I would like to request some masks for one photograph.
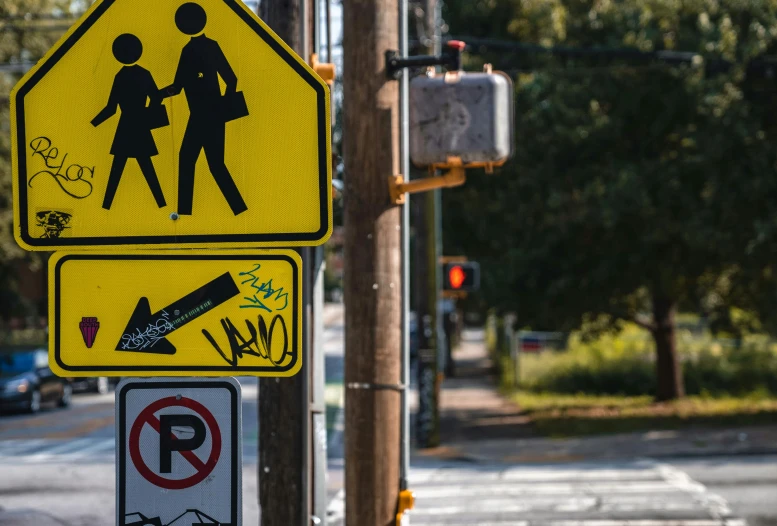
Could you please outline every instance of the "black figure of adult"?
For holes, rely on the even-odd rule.
[[[226,85],[227,95],[236,91],[237,78],[217,42],[201,34],[206,25],[207,17],[204,9],[196,3],[188,2],[178,8],[175,15],[176,25],[181,32],[193,36],[182,51],[173,84],[161,90],[161,96],[170,97],[184,91],[190,111],[190,116],[184,135],[179,156],[178,215],[192,215],[195,168],[200,152],[204,150],[211,173],[235,216],[243,212],[247,207],[225,164],[225,122],[222,112],[222,96],[218,78],[222,79]]]
[[[158,93],[158,89],[151,73],[135,63],[140,59],[143,50],[141,41],[133,34],[122,34],[114,40],[112,48],[115,58],[124,65],[116,75],[113,84],[107,105],[90,123],[96,127],[115,114],[118,108],[122,109],[110,153],[114,156],[103,203],[103,209],[110,209],[126,164],[129,158],[136,159],[159,208],[167,206],[151,157],[158,154],[148,117],[147,106],[148,100],[152,104],[161,103]]]

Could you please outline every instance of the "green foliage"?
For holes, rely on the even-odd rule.
[[[516,148],[514,159],[490,178],[473,173],[465,186],[444,192],[445,253],[465,255],[482,263],[482,294],[491,306],[517,313],[520,322],[536,329],[571,330],[589,319],[599,320],[601,330],[616,327],[649,311],[651,297],[660,296],[686,308],[705,312],[724,329],[733,327],[725,315],[732,304],[742,306],[764,318],[775,318],[777,274],[773,269],[777,222],[772,203],[777,202],[777,122],[771,117],[777,110],[774,82],[746,69],[749,59],[777,51],[777,3],[772,0],[735,1],[601,0],[490,0],[486,1],[446,0],[446,14],[451,34],[507,38],[529,44],[690,51],[735,62],[725,74],[707,71],[703,58],[683,67],[594,57],[563,60],[523,53],[488,56],[496,68],[532,70],[516,77]]]
[[[0,31],[0,64],[35,63],[57,40],[73,21],[71,8],[75,3],[68,0],[5,0],[0,2],[0,19],[4,20]],[[13,239],[13,221],[9,95],[12,87],[21,77],[21,73],[2,73],[0,77],[0,160],[0,317],[23,314],[25,299],[18,296],[14,261],[40,268],[42,258],[24,253]],[[78,2],[78,6],[86,7],[85,2]],[[33,305],[25,309],[36,309]]]
[[[772,348],[754,343],[747,343],[740,348],[714,349],[706,349],[688,361],[689,365],[685,371],[685,381],[688,392],[712,396],[727,394],[734,396],[757,396],[777,395],[777,355]]]
[[[536,392],[604,394],[637,396],[654,393],[655,387],[655,368],[652,356],[653,351],[651,343],[638,333],[630,331],[624,336],[606,335],[590,343],[584,343],[578,335],[569,339],[568,351],[558,353],[546,352],[535,355],[523,353],[520,358],[520,384],[523,389]]]
[[[568,351],[558,353],[546,352],[538,355],[522,354],[520,360],[520,387],[526,391],[597,395],[642,396],[653,394],[655,387],[655,366],[652,343],[648,335],[633,326],[617,335],[607,335],[586,344],[578,334],[571,336]],[[696,338],[687,333],[680,336],[679,348],[687,394],[711,397],[738,396],[777,396],[777,347],[762,336],[747,337],[740,347],[724,346],[708,337]]]

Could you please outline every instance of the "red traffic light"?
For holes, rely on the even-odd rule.
[[[463,268],[459,265],[456,265],[449,269],[449,282],[453,289],[460,289],[466,278],[466,274]]]
[[[443,289],[450,291],[472,292],[478,290],[480,285],[480,271],[479,264],[475,262],[463,262],[461,263],[447,263],[443,265]]]

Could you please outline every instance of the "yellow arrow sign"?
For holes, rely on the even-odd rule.
[[[99,0],[16,86],[11,96],[16,240],[27,250],[103,246],[162,247],[233,247],[321,245],[331,234],[331,162],[329,93],[327,84],[239,0]]]
[[[292,376],[301,368],[301,260],[295,252],[287,250],[254,251],[250,253],[238,251],[137,251],[126,253],[58,253],[50,260],[49,273],[50,365],[59,376],[229,376],[233,375]]]

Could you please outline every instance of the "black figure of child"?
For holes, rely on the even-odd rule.
[[[202,34],[207,20],[206,12],[200,5],[189,1],[178,8],[174,20],[180,32],[193,36],[182,51],[173,84],[160,90],[161,97],[170,97],[184,91],[190,112],[190,116],[184,135],[179,156],[178,201],[178,215],[192,215],[195,168],[200,152],[204,151],[211,173],[235,216],[248,209],[225,163],[225,125],[229,117],[224,116],[225,100],[236,93],[237,79],[218,43]],[[226,85],[226,94],[222,96],[219,81],[219,75]]]
[[[146,104],[158,105],[160,111],[165,111],[158,94],[158,89],[151,73],[136,63],[142,55],[142,42],[133,34],[122,34],[115,39],[112,47],[115,58],[124,65],[115,77],[107,105],[90,123],[96,127],[115,114],[120,107],[121,113],[110,153],[114,156],[103,204],[104,209],[110,210],[115,195],[127,161],[130,157],[136,159],[158,206],[163,208],[166,204],[151,157],[159,154],[150,129],[155,127],[150,118],[150,108]]]

